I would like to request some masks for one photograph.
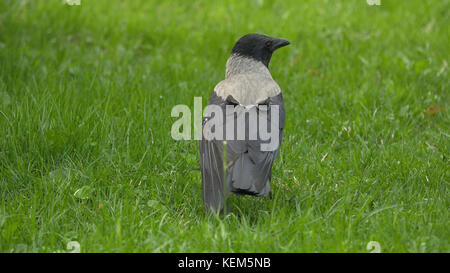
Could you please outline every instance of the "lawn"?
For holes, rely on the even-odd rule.
[[[365,0],[269,1],[130,1],[82,0],[80,6],[68,6],[61,0],[0,0],[0,252],[65,252],[69,241],[79,242],[81,252],[369,252],[368,243],[375,240],[383,252],[450,252],[450,201],[449,36],[450,0],[381,0],[381,6],[369,6]],[[229,199],[230,215],[206,215],[202,201],[198,141],[176,141],[171,138],[171,126],[176,119],[170,116],[172,107],[178,104],[193,106],[194,96],[202,96],[204,107],[215,85],[224,78],[225,64],[234,43],[242,35],[255,32],[288,39],[291,45],[276,52],[270,65],[272,75],[282,88],[287,112],[283,143],[272,174],[273,199],[233,196]]]

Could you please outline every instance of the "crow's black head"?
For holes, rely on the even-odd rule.
[[[268,67],[273,52],[277,49],[290,44],[288,40],[277,38],[275,38],[260,34],[247,34],[239,39],[235,45],[232,50],[232,54],[238,55],[251,58],[261,62]]]

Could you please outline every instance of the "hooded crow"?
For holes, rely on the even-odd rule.
[[[285,117],[284,104],[280,87],[273,79],[268,68],[273,52],[279,48],[291,44],[287,40],[259,34],[247,34],[238,40],[234,46],[226,64],[226,72],[225,79],[216,85],[211,95],[208,107],[215,106],[223,110],[225,117],[212,121],[216,118],[217,112],[209,116],[205,115],[202,123],[203,133],[200,145],[203,199],[207,212],[227,212],[226,205],[226,199],[230,193],[260,196],[267,196],[270,192],[271,168],[278,154],[282,138]],[[266,128],[277,126],[276,145],[271,149],[262,149],[263,145],[268,143],[267,138],[262,138],[260,130],[263,122],[268,124]],[[224,138],[209,138],[205,136],[205,128],[213,128],[217,130],[222,126]],[[271,122],[272,114],[276,109],[278,113],[276,125]],[[250,132],[253,127],[258,129],[256,136]],[[257,119],[251,119],[251,110],[256,114]],[[234,109],[231,115],[227,111],[230,106]],[[239,121],[245,123],[245,127],[239,127]],[[238,134],[245,132],[244,137],[239,138]],[[269,130],[274,132],[275,127]]]

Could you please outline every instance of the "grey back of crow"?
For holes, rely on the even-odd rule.
[[[242,37],[235,45],[227,62],[225,79],[216,85],[210,97],[209,105],[219,106],[225,114],[228,107],[233,106],[235,111],[222,119],[223,139],[210,139],[205,137],[205,131],[203,131],[203,137],[200,143],[203,199],[207,212],[223,212],[226,203],[226,199],[230,192],[258,196],[267,196],[270,192],[270,185],[272,166],[278,154],[282,139],[285,117],[284,104],[280,87],[273,79],[269,71],[268,67],[272,54],[276,49],[289,44],[288,40],[274,38],[259,34],[249,34]],[[271,150],[262,149],[261,145],[269,141],[263,140],[259,134],[254,138],[249,137],[249,129],[255,121],[249,118],[248,109],[254,110],[258,118],[256,128],[260,126],[260,118],[266,119],[270,130],[271,111],[278,110],[278,142],[275,148]],[[237,125],[239,117],[245,121],[245,138],[237,138],[239,129]],[[230,122],[234,122],[233,139],[231,140],[225,138],[227,127]],[[203,118],[203,130],[212,122],[213,116]]]

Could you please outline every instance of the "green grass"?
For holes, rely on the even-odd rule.
[[[182,1],[121,1],[81,0],[81,6],[66,6],[60,0],[0,0],[0,252],[44,252],[65,251],[68,240],[78,240],[83,252],[365,252],[368,241],[379,241],[382,252],[450,252],[449,87],[449,0],[381,0],[382,6],[368,6],[364,0],[327,1]],[[178,104],[193,105],[193,96],[202,96],[205,106],[213,88],[224,76],[225,64],[234,42],[241,36],[252,31],[287,38],[292,44],[273,55],[271,72],[283,90],[287,114],[284,142],[274,168],[272,185],[275,199],[232,196],[228,202],[232,212],[229,216],[206,216],[201,198],[198,141],[173,141],[170,136],[170,128],[175,119],[170,117],[171,108]]]

